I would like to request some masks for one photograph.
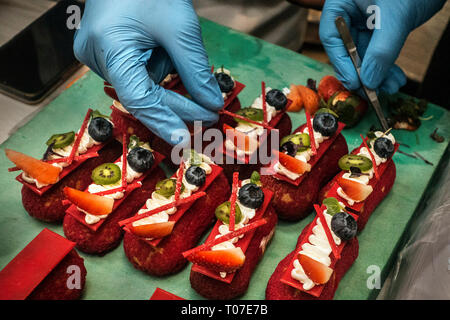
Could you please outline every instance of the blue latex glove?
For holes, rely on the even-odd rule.
[[[335,25],[335,19],[340,15],[346,20],[362,60],[361,73],[361,81],[369,88],[384,91],[390,94],[397,92],[406,82],[406,77],[402,70],[394,64],[410,32],[425,22],[444,6],[445,0],[326,0],[320,22],[320,38],[339,78],[348,90],[359,90],[361,85],[356,72]],[[368,30],[367,25],[367,19],[370,15],[366,11],[369,5],[378,5],[380,14],[380,29]]]
[[[218,120],[218,111],[224,103],[219,87],[211,71],[201,37],[201,28],[190,0],[87,0],[80,28],[75,35],[74,50],[76,57],[91,68],[96,73],[114,86],[120,100],[126,109],[156,134],[171,144],[177,144],[181,139],[171,138],[176,129],[187,129],[184,121],[191,122],[202,119],[204,125],[209,126]],[[177,70],[193,101],[173,92],[164,89],[158,85],[173,68]]]

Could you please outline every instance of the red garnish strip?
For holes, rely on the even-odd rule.
[[[364,146],[368,150],[370,157],[371,158],[374,171],[376,179],[379,180],[380,176],[378,171],[376,162],[375,158],[367,144],[365,138],[360,134],[361,137],[363,142],[362,142]]]
[[[312,172],[313,172],[315,164],[318,162],[328,149],[335,141],[338,136],[345,126],[346,125],[340,122],[338,124],[338,128],[336,132],[333,136],[328,139],[324,140],[320,145],[316,155],[312,156],[308,162],[311,166],[311,171],[302,175],[298,178],[296,180],[292,180],[284,175],[277,173],[273,167],[277,163],[273,161],[267,169],[272,175],[278,179],[289,183],[298,187],[305,177]],[[301,133],[305,127],[305,125],[302,125],[291,134]]]
[[[120,199],[115,199],[112,213],[108,215],[108,217],[104,219],[100,219],[97,223],[91,224],[87,224],[85,220],[86,214],[78,210],[76,206],[72,204],[66,211],[66,213],[71,215],[80,223],[95,233],[103,224],[114,212],[127,198],[135,189],[142,187],[142,181],[148,177],[164,158],[164,156],[153,150],[155,160],[151,168],[144,173],[138,178],[135,178],[131,184],[128,184],[125,190],[121,190],[125,195]],[[114,163],[121,161],[122,157],[119,157]],[[109,190],[108,190],[108,192],[114,192]],[[84,190],[87,191],[88,187]]]
[[[236,205],[237,193],[239,182],[239,172],[234,172],[233,174],[233,178],[232,191],[230,199],[230,209],[229,226],[229,230],[233,232],[234,230],[235,232],[235,211]]]
[[[314,135],[314,131],[313,128],[310,114],[305,110],[305,112],[307,123],[308,131],[310,136],[311,144],[311,149],[313,153],[313,155],[316,155],[317,153],[316,143]]]
[[[314,207],[321,222],[323,228],[327,237],[329,243],[331,247],[332,251],[333,254],[336,259],[340,259],[340,255],[337,247],[335,243],[329,227],[323,212],[322,208],[316,204],[315,203]]]
[[[19,174],[15,179],[28,188],[38,195],[41,196],[49,190],[56,184],[52,184],[41,188],[37,188],[37,186],[33,183],[28,183],[22,178],[22,174]],[[84,159],[80,158],[79,161],[75,161],[70,165],[63,168],[59,175],[59,181],[60,181],[89,159]],[[103,143],[101,144],[95,145],[90,148],[89,154],[96,153],[103,148],[107,144]],[[13,168],[11,168],[12,171],[17,171]]]
[[[267,124],[252,120],[240,115],[226,110],[222,110],[218,112],[224,114],[225,114],[248,122],[256,125],[261,126],[269,130],[274,130],[274,127],[271,126]]]
[[[264,218],[262,218],[245,226],[233,232],[227,234],[205,243],[204,244],[190,250],[186,251],[182,253],[185,258],[192,254],[196,252],[207,250],[216,245],[234,238],[246,233],[267,223],[267,220]]]
[[[128,151],[127,140],[127,134],[128,133],[124,132],[122,138],[123,149],[122,160],[122,188],[126,188],[127,184],[127,155]]]
[[[127,187],[120,187],[103,191],[92,193],[93,194],[102,196],[107,195],[113,194],[117,192],[122,192],[126,191],[126,190],[129,185],[132,189],[133,190],[138,188],[142,186],[142,184],[140,181],[136,181],[131,184],[127,185]]]
[[[266,103],[265,82],[263,81],[261,82],[262,92],[262,101],[263,119],[263,123],[266,124],[268,123],[267,118],[267,107]]]
[[[84,133],[91,114],[92,113],[92,109],[89,108],[83,122],[79,132],[78,133],[73,146],[70,154],[67,160],[68,164],[70,165],[74,159],[75,155],[78,150],[81,139]]]
[[[89,159],[95,157],[99,156],[98,152],[93,152],[87,153],[74,157],[74,161],[81,161]],[[66,160],[66,158],[57,158],[59,159],[44,160],[40,160],[42,161],[50,164],[57,163],[65,162]],[[9,172],[20,171],[21,169],[17,167],[11,167],[13,168],[8,168],[8,170]]]
[[[364,205],[364,201],[362,202],[356,202],[351,206],[348,203],[346,199],[342,198],[337,192],[337,189],[340,187],[337,182],[337,179],[343,176],[346,172],[342,171],[332,179],[334,182],[331,188],[327,193],[327,197],[334,197],[339,201],[348,204],[347,207],[352,210],[356,212],[361,212]],[[388,165],[390,161],[386,161],[388,162],[382,163],[378,166],[378,171],[381,178]],[[370,178],[369,183],[375,191],[376,184],[381,182],[379,181],[381,180],[371,179]],[[358,154],[363,146],[361,143],[361,146],[353,150],[350,154]],[[395,145],[394,153],[398,151],[399,145],[397,142]]]
[[[150,299],[151,300],[186,300],[169,292],[159,288],[156,288],[155,292],[153,294]]]
[[[183,176],[184,172],[184,161],[181,161],[179,169],[177,174],[176,187],[174,195],[174,198],[175,202],[178,201],[181,193],[181,189]]]
[[[191,202],[195,201],[200,198],[206,195],[206,193],[204,192],[198,192],[188,197],[172,202],[154,209],[142,214],[134,215],[136,216],[120,221],[119,222],[119,226],[123,227],[124,226],[130,224],[134,222],[148,217],[163,211],[165,211],[177,206],[178,206]]]

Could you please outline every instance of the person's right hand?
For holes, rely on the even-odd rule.
[[[79,29],[75,35],[74,50],[76,57],[91,68],[94,72],[113,85],[121,102],[126,109],[157,135],[173,145],[179,143],[180,139],[171,138],[176,129],[188,129],[183,121],[192,122],[200,119],[207,127],[218,120],[218,113],[224,102],[217,82],[212,74],[202,40],[198,19],[190,0],[87,0],[84,14]],[[158,85],[173,68],[177,70],[192,100],[163,88]]]
[[[397,92],[399,88],[407,82],[403,71],[394,64],[410,32],[433,16],[444,4],[446,0],[326,0],[320,22],[320,37],[326,51],[334,67],[338,77],[348,90],[359,90],[361,86],[358,76],[335,25],[335,19],[340,15],[346,20],[362,60],[361,73],[361,80],[365,86],[371,89],[384,91],[391,94]],[[369,16],[366,9],[371,5],[378,5],[380,16],[380,29],[369,30],[367,26],[367,20]]]

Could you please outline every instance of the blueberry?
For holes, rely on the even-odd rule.
[[[384,137],[380,137],[375,140],[374,145],[374,150],[377,155],[383,158],[389,158],[394,152],[394,146],[392,142],[388,138]]]
[[[341,240],[346,241],[351,239],[356,236],[357,230],[357,223],[355,219],[349,214],[345,212],[339,212],[332,217],[331,224],[331,229]]]
[[[221,92],[227,93],[231,91],[234,87],[234,82],[233,80],[228,74],[224,73],[215,73],[215,76],[220,88]]]
[[[274,106],[276,110],[280,110],[284,109],[287,104],[288,101],[286,96],[285,96],[283,92],[277,89],[273,89],[266,93],[266,101],[269,105]]]
[[[318,132],[327,137],[331,136],[337,131],[338,127],[338,122],[337,118],[333,115],[329,113],[318,113],[320,114],[316,114],[313,120],[313,129]]]
[[[292,157],[295,157],[297,153],[298,146],[296,145],[291,141],[287,141],[287,142],[283,144],[280,148],[280,152],[281,151],[287,154]]]
[[[96,117],[91,120],[88,127],[88,132],[91,137],[95,140],[99,142],[104,142],[111,138],[112,136],[113,131],[113,127],[111,123],[106,119],[102,117]]]
[[[240,203],[245,206],[249,208],[256,209],[260,207],[264,201],[264,194],[261,188],[255,184],[251,183],[248,183],[240,188],[239,190],[238,197]]]
[[[206,173],[204,169],[198,166],[191,166],[186,170],[185,177],[186,181],[190,184],[200,187],[205,184],[206,178]]]
[[[144,148],[139,147],[135,147],[137,148],[134,148],[129,152],[127,156],[127,160],[129,165],[133,170],[137,172],[142,173],[146,171],[151,168],[154,162],[154,157],[153,153],[149,150]]]

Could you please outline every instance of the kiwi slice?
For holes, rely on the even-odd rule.
[[[264,110],[255,108],[249,107],[247,108],[243,108],[237,111],[236,114],[240,115],[254,121],[263,121],[264,117],[263,111]],[[241,119],[235,118],[234,119],[239,123],[249,123],[246,121]]]
[[[332,216],[342,211],[342,209],[337,199],[333,197],[330,197],[323,200],[323,204],[327,207],[327,214],[332,215]]]
[[[175,194],[177,180],[169,178],[164,180],[159,181],[156,185],[155,192],[165,197],[165,198],[169,198]],[[181,193],[183,193],[184,189],[185,188],[183,182],[181,185]]]
[[[72,131],[70,132],[59,134],[55,134],[50,137],[46,143],[49,146],[53,144],[53,148],[56,149],[60,149],[70,145],[75,139],[75,132]]]
[[[120,180],[121,178],[121,170],[118,165],[117,165],[113,163],[105,163],[95,168],[92,172],[91,177],[94,182],[95,183],[99,185],[109,185],[114,184]]]
[[[226,224],[229,224],[230,219],[231,203],[227,201],[218,206],[215,211],[215,214],[217,218]],[[242,214],[239,206],[236,202],[235,207],[235,224],[238,224],[242,219]]]
[[[338,163],[339,167],[343,170],[346,171],[350,170],[351,167],[355,167],[360,169],[362,173],[363,172],[369,170],[372,168],[372,163],[371,159],[361,155],[348,154],[341,157]]]
[[[283,138],[280,143],[281,146],[290,141],[291,142],[298,146],[297,153],[305,151],[309,148],[310,148],[310,138],[308,134],[304,133],[299,133],[295,134],[289,135]]]

